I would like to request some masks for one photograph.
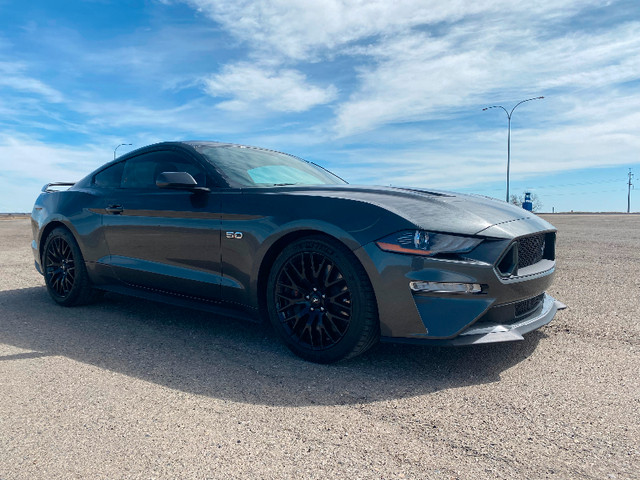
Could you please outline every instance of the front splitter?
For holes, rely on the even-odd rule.
[[[511,324],[487,323],[482,323],[477,326],[473,325],[454,338],[448,339],[430,339],[423,336],[405,337],[382,337],[380,341],[394,343],[408,343],[413,344],[458,346],[524,340],[523,335],[539,328],[549,323],[554,317],[558,310],[565,309],[566,305],[547,294],[545,294],[541,311],[535,315]]]

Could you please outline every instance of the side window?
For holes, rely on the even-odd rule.
[[[163,172],[187,172],[193,176],[199,186],[206,186],[206,174],[200,167],[188,159],[177,153],[169,151],[162,152],[153,152],[141,155],[130,159],[125,162],[121,185],[122,188],[151,189],[157,188],[156,184],[156,180],[159,174]]]
[[[105,169],[96,174],[93,178],[93,183],[96,187],[105,188],[120,188],[121,182],[124,166],[124,162],[120,162]]]

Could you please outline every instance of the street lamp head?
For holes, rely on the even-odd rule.
[[[515,109],[517,107],[523,103],[534,100],[542,99],[546,98],[544,96],[540,96],[538,97],[534,97],[523,100],[516,104],[511,111],[511,114]],[[509,111],[506,110],[504,106],[498,105],[493,105],[495,106],[491,106],[483,108],[482,111],[485,111],[489,109],[498,108],[502,108],[506,112],[509,117],[510,115]]]
[[[122,143],[115,147],[114,152],[114,160],[116,159],[116,155],[117,149],[121,146],[131,146],[134,144],[130,143]]]

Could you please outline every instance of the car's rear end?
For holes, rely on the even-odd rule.
[[[55,206],[59,204],[59,199],[60,193],[66,191],[75,184],[72,182],[53,182],[43,186],[41,193],[36,200],[33,207],[31,215],[32,239],[31,246],[34,257],[35,267],[39,273],[43,274],[41,254],[40,250],[42,235],[48,223],[52,222],[52,215],[55,219]]]

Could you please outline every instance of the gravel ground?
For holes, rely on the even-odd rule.
[[[640,478],[640,215],[556,215],[546,217],[559,228],[557,277],[549,293],[570,306],[549,325],[518,342],[453,349],[381,345],[361,357],[329,367],[303,362],[288,352],[268,328],[111,294],[92,306],[66,309],[53,304],[31,262],[29,219],[0,220],[0,479],[240,478],[453,479],[505,478],[619,479]]]

